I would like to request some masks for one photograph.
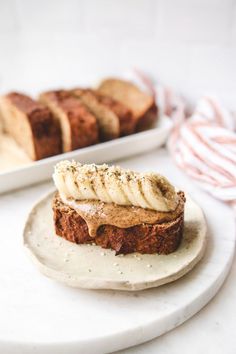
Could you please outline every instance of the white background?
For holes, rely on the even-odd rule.
[[[46,88],[90,83],[104,75],[117,74],[135,66],[152,74],[155,78],[163,81],[191,97],[196,98],[203,93],[216,93],[228,107],[235,107],[236,72],[235,68],[236,58],[236,0],[230,0],[39,0],[0,0],[0,93],[13,88],[34,93]]]

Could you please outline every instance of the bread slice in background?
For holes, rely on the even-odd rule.
[[[72,94],[84,103],[87,107],[96,117],[99,128],[99,135],[101,141],[106,141],[114,139],[120,137],[120,126],[119,119],[116,113],[108,107],[101,102],[99,100],[97,96],[93,90],[87,89],[80,89],[78,88],[71,91]]]
[[[59,123],[61,128],[62,136],[63,152],[66,152],[98,143],[99,139],[99,134],[98,129],[97,120],[93,113],[90,112],[85,104],[71,95],[70,92],[63,90],[59,90],[55,91],[51,91],[40,94],[39,100],[47,106],[51,111],[55,118]]]
[[[107,107],[113,111],[117,116],[119,120],[120,128],[120,136],[124,136],[129,135],[135,132],[135,125],[136,121],[134,116],[131,110],[127,107],[118,101],[113,99],[112,97],[100,94],[98,91],[94,91],[99,102]]]
[[[104,95],[108,96],[122,104],[132,111],[133,115],[135,119],[135,130],[140,131],[148,128],[152,126],[157,119],[157,107],[155,102],[154,97],[143,92],[136,86],[132,83],[127,81],[113,78],[109,78],[103,81],[102,81],[98,88],[98,92]]]
[[[61,138],[60,127],[47,107],[25,95],[20,93],[12,92],[0,98],[0,109],[3,122],[3,130],[8,134],[15,139],[15,140],[24,150],[32,160],[37,160],[61,153]]]
[[[121,103],[108,96],[102,94],[95,90],[87,89],[75,89],[71,92],[82,100],[83,100],[94,113],[97,117],[100,124],[101,134],[104,138],[104,140],[108,140],[112,138],[116,138],[119,136],[124,136],[129,135],[135,132],[135,126],[136,120],[132,113],[132,111]],[[119,130],[118,132],[117,121],[119,125]]]

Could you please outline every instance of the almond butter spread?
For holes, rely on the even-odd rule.
[[[183,192],[178,192],[178,204],[175,210],[171,212],[159,212],[157,211],[134,206],[128,206],[116,205],[112,203],[106,203],[95,200],[84,200],[62,199],[64,203],[72,208],[85,220],[88,227],[89,234],[92,238],[96,236],[98,228],[103,225],[112,225],[121,228],[128,228],[137,225],[144,224],[152,224],[170,222],[176,219],[183,211],[185,199]]]

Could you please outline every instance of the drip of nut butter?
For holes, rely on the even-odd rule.
[[[106,203],[95,200],[78,200],[70,199],[62,200],[63,202],[77,212],[86,222],[89,234],[92,237],[96,237],[98,228],[103,225],[112,225],[121,228],[127,228],[142,224],[144,223],[149,225],[158,223],[160,224],[164,222],[166,223],[174,220],[183,212],[184,200],[183,198],[179,197],[179,201],[175,210],[170,212],[158,212],[154,210],[146,209],[134,206],[129,206],[115,205],[112,203]]]
[[[140,173],[124,169],[117,166],[99,165],[92,164],[88,165],[83,165],[74,161],[63,161],[56,164],[53,178],[61,198],[65,203],[71,201],[98,201],[111,204],[110,208],[115,205],[130,207],[134,206],[140,208],[139,215],[141,215],[141,209],[162,212],[173,212],[176,208],[178,204],[178,196],[174,188],[165,177],[154,173]]]

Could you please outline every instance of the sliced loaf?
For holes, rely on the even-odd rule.
[[[57,91],[52,91],[46,92],[41,94],[39,99],[49,108],[59,123],[61,128],[62,134],[63,151],[66,152],[70,151],[95,144],[99,141],[98,129],[97,120],[93,113],[90,112],[85,104],[79,100],[72,96],[70,92],[63,90],[59,90]]]
[[[61,153],[61,138],[60,127],[47,107],[25,95],[20,93],[12,92],[0,98],[0,109],[3,120],[3,128],[5,132],[14,138],[17,143],[21,146],[32,160],[37,160]]]

